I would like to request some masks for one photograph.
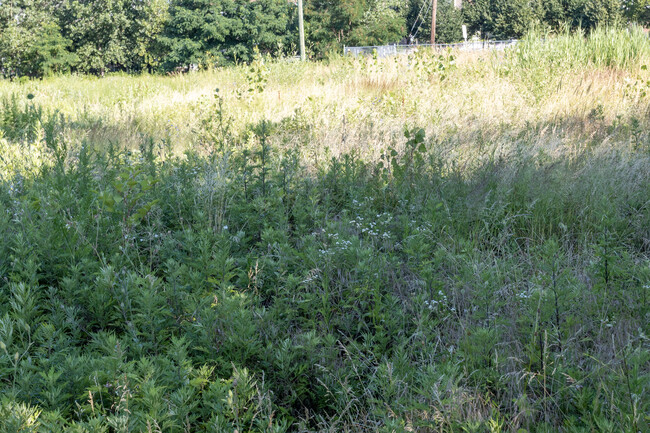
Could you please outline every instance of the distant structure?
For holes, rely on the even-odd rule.
[[[454,7],[458,9],[462,8],[462,0],[454,0]]]

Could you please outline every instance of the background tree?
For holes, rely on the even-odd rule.
[[[41,0],[16,0],[0,3],[0,68],[4,76],[28,75],[34,77],[41,77],[52,73],[68,71],[76,62],[76,56],[69,52],[70,41],[62,36],[60,29],[55,19],[50,12],[51,3]]]
[[[273,56],[295,53],[297,42],[297,20],[295,3],[284,0],[0,0],[0,73],[10,77],[24,75],[35,77],[72,70],[103,75],[107,71],[168,71],[180,66],[216,64],[251,60],[254,49]],[[464,0],[462,10],[454,8],[452,0],[439,0],[437,16],[437,41],[444,43],[461,41],[461,25],[467,23],[470,35],[479,32],[483,38],[521,38],[535,23],[552,29],[573,28],[591,29],[599,25],[612,25],[626,20],[650,26],[650,0]],[[340,52],[343,45],[382,45],[406,40],[411,35],[421,36],[430,34],[431,10],[430,0],[306,0],[305,5],[305,22],[308,47],[317,59],[331,51]]]
[[[388,43],[397,42],[404,37],[407,31],[406,26],[406,18],[408,11],[408,4],[400,0],[371,0],[366,5],[365,11],[359,22],[351,32],[347,41],[348,44],[363,45],[379,45]]]
[[[10,77],[21,74],[21,68],[24,62],[26,48],[29,44],[30,35],[24,25],[24,11],[20,4],[8,3],[3,2],[0,6],[0,29],[2,37],[0,39],[0,66],[4,76]]]
[[[514,37],[517,38],[522,36],[530,28],[532,23],[536,20],[536,10],[534,7],[535,3],[527,0],[473,0],[464,4],[463,11],[463,15],[468,25],[470,33],[480,33],[481,37],[506,39]]]
[[[537,3],[537,7],[538,19],[548,27],[555,29],[559,29],[566,25],[568,20],[567,8],[566,7],[562,0],[539,0]]]
[[[407,16],[409,9],[408,4],[401,0],[316,0],[305,3],[306,36],[311,48],[318,56],[330,51],[339,51],[343,45],[372,45],[385,44],[397,42],[407,35]]]
[[[463,18],[468,27],[468,31],[471,35],[479,33],[483,38],[485,34],[492,32],[493,26],[493,21],[491,4],[491,0],[468,0],[463,3],[463,9],[462,7]]]
[[[132,69],[145,69],[151,72],[160,66],[164,52],[160,44],[160,37],[162,33],[169,21],[169,0],[146,0],[144,1],[134,0],[132,8],[132,17],[130,21],[131,28],[130,34],[134,35],[134,48],[130,53],[130,61]]]
[[[533,3],[528,0],[493,0],[491,6],[492,22],[492,26],[490,30],[490,37],[498,39],[519,38],[523,36],[531,27],[536,20],[535,12],[533,8]]]
[[[580,28],[588,30],[600,25],[612,25],[618,23],[622,19],[623,6],[621,0],[465,0],[463,8],[463,17],[472,33],[479,32],[484,36],[499,38],[519,38],[529,30],[531,25],[539,23],[557,29],[567,25],[572,29]]]
[[[234,21],[230,33],[224,43],[226,57],[232,60],[236,59],[247,61],[252,59],[254,48],[257,47],[262,54],[281,55],[294,52],[297,44],[297,9],[295,5],[284,0],[260,0],[252,2],[247,0],[236,0],[236,15],[238,19]]]
[[[35,35],[31,45],[26,53],[28,75],[42,77],[57,73],[69,72],[73,66],[77,64],[79,59],[77,55],[69,51],[71,45],[71,41],[63,37],[57,24],[52,21],[46,21],[40,27]]]
[[[646,27],[650,27],[650,0],[625,0],[623,4],[624,15],[629,21],[638,23]]]
[[[160,38],[160,43],[165,55],[162,65],[165,70],[169,70],[179,66],[187,66],[191,64],[205,64],[206,62],[221,61],[225,59],[223,49],[227,38],[237,23],[237,7],[233,0],[172,0],[169,11],[169,21]]]
[[[566,6],[571,23],[573,27],[580,27],[584,29],[590,29],[600,25],[612,25],[620,22],[622,18],[623,8],[622,0],[567,0]]]
[[[367,0],[314,0],[306,2],[304,6],[306,39],[309,45],[314,52],[321,55],[329,51],[336,50],[350,41],[350,36],[361,23],[367,8]]]
[[[454,7],[453,0],[439,0],[436,22],[436,41],[439,43],[450,43],[462,41],[462,35],[463,15],[461,10]],[[413,29],[411,34],[416,36],[421,40],[427,39],[430,34],[431,26],[431,15],[432,9],[430,4],[430,0],[411,0],[410,7],[408,13],[407,25],[409,30]]]
[[[103,74],[108,70],[119,70],[130,69],[129,59],[133,50],[135,41],[132,33],[131,10],[131,3],[127,0],[66,0],[58,10],[57,14],[64,34],[72,41],[72,48],[79,58],[77,69],[84,72]]]

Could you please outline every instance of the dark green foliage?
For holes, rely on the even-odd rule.
[[[527,140],[504,155],[484,154],[463,167],[444,157],[441,146],[420,127],[405,127],[402,146],[387,146],[376,163],[351,152],[307,168],[298,148],[281,139],[292,132],[299,138],[309,127],[298,114],[277,122],[261,121],[233,136],[223,98],[217,91],[209,118],[202,122],[201,150],[174,157],[150,140],[138,150],[68,148],[64,139],[65,119],[15,99],[4,101],[0,131],[18,146],[36,140],[35,125],[45,125],[44,164],[34,171],[3,170],[0,188],[0,431],[240,431],[269,432],[365,429],[384,431],[412,428],[451,431],[527,430],[533,433],[572,427],[576,431],[643,431],[648,425],[650,378],[648,351],[650,276],[646,227],[632,228],[630,222],[649,220],[646,155],[594,154],[588,149],[550,161],[546,155],[526,153]],[[454,57],[442,55],[425,66],[429,79],[442,79],[453,67]],[[264,80],[253,79],[252,93],[264,91]],[[618,175],[624,167],[635,181]]]
[[[61,35],[59,27],[54,22],[49,22],[44,24],[38,31],[34,40],[32,48],[26,55],[29,66],[29,70],[28,75],[42,77],[57,73],[69,72],[73,66],[77,64],[79,59],[77,55],[69,51],[72,42]]]
[[[589,30],[599,25],[612,25],[621,22],[623,9],[621,0],[552,0],[546,1],[512,0],[472,0],[465,3],[463,10],[464,19],[472,32],[482,32],[482,35],[497,38],[520,38],[535,25],[540,24],[556,29],[560,29],[567,25],[573,29],[579,28]]]
[[[538,2],[538,7],[536,10],[542,22],[554,29],[559,29],[568,24],[569,22],[569,16],[568,11],[562,0],[548,0]]]
[[[306,37],[315,52],[320,53],[336,50],[350,39],[352,33],[362,20],[364,12],[366,8],[366,0],[343,0],[332,3],[328,1],[317,0],[305,4],[305,24]]]
[[[170,3],[170,18],[161,38],[161,43],[165,53],[163,67],[168,70],[178,66],[188,66],[192,64],[205,65],[223,58],[222,48],[233,28],[237,23],[234,17],[236,13],[236,6],[233,0],[220,0],[216,2],[208,0],[177,0]]]
[[[374,0],[368,2],[361,20],[358,26],[350,35],[349,45],[380,45],[397,42],[405,36],[407,31],[406,26],[406,15],[407,9],[402,2],[393,0]]]
[[[436,22],[436,43],[452,43],[462,41],[462,25],[464,24],[462,11],[453,6],[453,1],[449,0],[442,0],[438,2],[438,8]],[[408,29],[413,28],[412,36],[416,36],[419,42],[424,43],[428,43],[430,38],[431,24],[431,8],[427,7],[428,1],[411,1],[407,19]]]
[[[394,43],[407,36],[406,19],[407,9],[403,3],[391,0],[337,0],[333,2],[317,0],[313,2],[307,2],[305,7],[306,37],[314,52],[319,55],[338,50],[344,45],[380,45],[390,43]]]
[[[465,3],[463,7],[463,18],[468,27],[468,32],[472,35],[479,32],[481,37],[485,37],[486,33],[492,29],[493,23],[492,0],[473,0]]]
[[[85,72],[103,74],[108,70],[122,70],[129,67],[129,54],[133,40],[130,30],[131,24],[130,0],[106,0],[88,1],[66,0],[55,11],[63,31],[72,41],[74,51],[79,57],[78,69]]]
[[[452,43],[462,41],[462,25],[464,24],[462,14],[462,10],[455,8],[451,2],[444,2],[439,2],[436,24],[436,41],[439,43]]]
[[[0,70],[5,77],[27,76],[36,77],[72,71],[102,75],[116,71],[141,72],[187,70],[196,67],[209,68],[228,63],[252,60],[255,49],[266,55],[278,56],[295,55],[298,45],[296,5],[280,0],[58,0],[54,2],[42,0],[16,0],[0,4]],[[647,2],[639,0],[466,0],[462,9],[455,9],[452,0],[441,0],[438,5],[437,26],[437,41],[441,43],[458,42],[462,37],[461,26],[468,24],[470,36],[477,34],[484,38],[520,38],[536,25],[553,29],[592,29],[599,25],[612,25],[627,20],[644,24],[649,23]],[[307,46],[310,56],[319,59],[332,52],[339,52],[344,45],[384,45],[417,39],[423,43],[429,40],[432,11],[430,1],[370,0],[315,0],[304,3]]]
[[[463,9],[464,16],[471,33],[480,32],[482,37],[498,39],[518,38],[524,35],[538,19],[537,14],[539,11],[535,3],[525,0],[477,0],[468,3]]]
[[[130,12],[131,19],[129,33],[130,40],[129,61],[129,68],[136,71],[145,69],[151,72],[160,67],[164,51],[159,38],[161,34],[168,22],[169,16],[169,5],[167,0],[147,0],[135,2],[131,7]]]
[[[197,0],[180,0],[172,3],[170,7],[170,18],[160,39],[160,43],[164,59],[162,66],[166,71],[180,66],[187,67],[192,64],[208,67],[215,66],[226,61],[251,61],[255,47],[262,53],[281,55],[285,53],[295,45],[295,35],[290,34],[295,30],[295,8],[286,2],[275,0],[264,0],[257,2],[224,0],[220,2]]]
[[[492,9],[493,18],[491,32],[494,38],[501,39],[512,38],[520,38],[528,31],[535,19],[534,11],[531,4],[528,0],[493,0]]]
[[[635,22],[645,27],[650,26],[650,2],[647,0],[624,0],[623,2],[624,14],[627,19],[633,22]]]
[[[224,47],[225,53],[229,59],[243,60],[247,62],[253,59],[253,54],[255,47],[262,53],[276,56],[295,51],[298,42],[297,33],[297,8],[292,3],[281,0],[267,0],[253,1],[239,0],[236,4],[236,15],[239,21],[232,31]]]
[[[598,25],[611,25],[619,23],[622,17],[622,0],[569,0],[566,6],[569,12],[568,17],[572,22],[574,26],[579,26],[586,29],[591,29]]]
[[[126,0],[79,1],[67,0],[53,3],[37,0],[19,0],[0,5],[0,27],[3,31],[0,40],[0,56],[3,73],[9,76],[18,75],[41,76],[73,70],[102,74],[107,71],[122,70],[138,71],[145,67],[152,67],[158,64],[161,53],[156,39],[165,22],[167,5],[164,0],[131,1]]]
[[[61,34],[60,28],[56,21],[48,12],[49,8],[46,2],[23,0],[18,0],[14,2],[0,4],[0,69],[5,77],[23,76],[42,77],[53,73],[66,72],[76,63],[77,57],[68,51],[72,42]]]

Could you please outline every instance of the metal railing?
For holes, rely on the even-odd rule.
[[[461,51],[501,50],[514,45],[519,41],[515,39],[509,40],[501,40],[497,41],[491,40],[471,41],[459,43],[447,44],[420,44],[404,45],[398,44],[378,46],[344,47],[344,55],[350,55],[354,56],[365,55],[371,55],[374,51],[378,57],[386,57],[401,54],[408,54],[422,48],[433,48],[437,50],[445,50],[449,49]]]

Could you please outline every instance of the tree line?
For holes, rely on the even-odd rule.
[[[35,77],[68,72],[103,74],[108,71],[147,72],[167,72],[194,65],[202,67],[250,61],[256,52],[277,56],[293,55],[298,50],[297,7],[292,1],[282,0],[0,0],[0,71],[4,77],[28,76]],[[462,9],[455,9],[451,0],[440,0],[437,14],[437,41],[452,42],[462,39],[461,25],[466,24],[471,34],[494,38],[520,37],[534,24],[556,29],[568,27],[588,29],[598,25],[635,21],[647,25],[650,21],[650,0],[465,0]],[[318,58],[339,50],[344,45],[374,45],[392,43],[407,39],[426,41],[431,25],[431,0],[304,0],[307,44],[310,56]]]

